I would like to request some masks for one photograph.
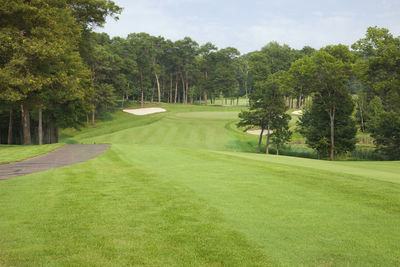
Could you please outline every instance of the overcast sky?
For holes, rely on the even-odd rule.
[[[174,41],[187,36],[202,44],[209,41],[221,48],[232,46],[244,53],[258,50],[270,41],[277,41],[298,49],[308,45],[317,48],[330,44],[340,43],[350,45],[365,35],[366,29],[370,26],[387,27],[393,35],[400,36],[400,0],[252,0],[113,0],[124,9],[118,22],[110,18],[104,28],[97,29],[98,32],[106,32],[112,37],[117,36],[126,37],[127,34],[134,32],[146,32],[152,35],[160,35]]]

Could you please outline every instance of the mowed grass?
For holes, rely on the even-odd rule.
[[[57,144],[51,144],[38,146],[38,145],[25,146],[13,145],[0,145],[0,164],[4,164],[12,162],[21,161],[26,159],[44,154],[52,151],[64,145],[64,144],[61,143]]]
[[[250,153],[256,149],[257,137],[243,133],[234,126],[239,108],[165,106],[169,112],[140,117],[118,112],[113,115],[115,119],[96,124],[96,128],[64,132],[63,141],[74,143],[112,143],[111,148],[102,156],[81,164],[0,182],[0,265],[86,265],[201,266],[395,266],[400,264],[400,162],[332,162]]]

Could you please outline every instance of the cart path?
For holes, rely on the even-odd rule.
[[[15,177],[48,170],[87,161],[88,160],[96,157],[104,153],[111,146],[107,144],[72,144],[70,145],[66,145],[52,152],[43,155],[28,159],[23,161],[0,165],[0,180],[3,180]]]

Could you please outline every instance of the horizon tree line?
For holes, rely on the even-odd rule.
[[[352,45],[352,50],[343,45],[335,45],[316,50],[308,46],[298,50],[277,42],[271,42],[259,50],[243,55],[233,47],[219,49],[211,43],[200,45],[189,37],[174,41],[144,33],[131,33],[125,38],[118,37],[110,38],[106,33],[96,33],[92,30],[103,25],[107,16],[117,17],[122,10],[113,1],[83,0],[38,0],[29,2],[5,0],[0,11],[0,143],[16,144],[53,143],[58,141],[58,128],[79,127],[85,123],[95,125],[96,117],[103,111],[115,108],[118,102],[122,108],[127,100],[136,101],[143,106],[147,103],[215,104],[219,98],[222,106],[243,97],[249,98],[250,110],[242,114],[242,126],[258,126],[263,130],[275,132],[271,137],[276,146],[281,145],[291,137],[287,124],[290,118],[283,115],[288,108],[306,109],[299,123],[300,132],[307,140],[307,144],[322,157],[328,156],[332,161],[337,154],[345,153],[355,148],[356,122],[360,131],[370,133],[379,149],[389,158],[400,158],[400,134],[400,40],[385,29],[370,26],[365,37]],[[266,151],[268,151],[270,137],[268,134]]]

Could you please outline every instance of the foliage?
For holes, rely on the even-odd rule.
[[[368,130],[375,139],[375,142],[379,150],[383,152],[388,158],[395,159],[400,159],[400,145],[398,141],[398,136],[400,136],[400,132],[397,119],[400,115],[400,92],[398,89],[400,86],[400,37],[395,38],[386,28],[371,27],[367,29],[366,37],[353,44],[353,48],[359,53],[362,58],[358,63],[358,74],[365,87],[370,102],[368,106],[370,121],[367,122]]]
[[[330,127],[330,116],[325,110],[325,104],[318,98],[316,98],[309,109],[306,109],[305,113],[301,116],[298,124],[300,133],[307,139],[307,144],[312,148],[316,150],[319,157],[325,158],[330,156],[331,146],[330,140],[331,136]],[[350,96],[347,97],[341,99],[341,104],[335,114],[335,122],[334,126],[335,140],[335,154],[340,155],[354,150],[357,139],[355,137],[357,132],[354,121],[351,116],[353,112],[354,105]]]

